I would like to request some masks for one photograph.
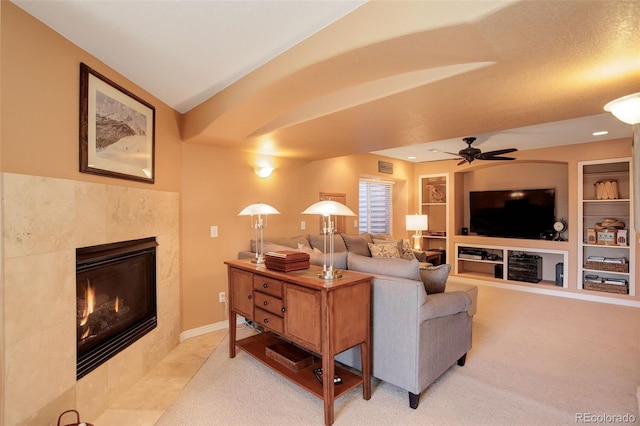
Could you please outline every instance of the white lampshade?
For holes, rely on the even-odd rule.
[[[604,106],[604,110],[610,112],[621,121],[628,124],[633,125],[640,123],[640,92],[632,94],[614,100],[608,103]]]
[[[428,215],[420,215],[416,214],[414,215],[406,215],[406,229],[412,231],[417,231],[428,230]]]
[[[329,200],[325,200],[313,204],[303,211],[302,214],[317,214],[325,216],[333,215],[338,216],[357,216],[347,206],[341,203],[335,201]]]
[[[258,203],[247,206],[237,215],[240,216],[266,215],[275,214],[280,214],[280,212],[273,207],[267,204],[261,203]]]

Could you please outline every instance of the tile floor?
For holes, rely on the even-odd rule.
[[[183,341],[144,377],[127,392],[122,395],[98,418],[92,423],[97,426],[153,426],[163,413],[172,403],[184,387],[207,359],[212,352],[228,333],[227,328]]]

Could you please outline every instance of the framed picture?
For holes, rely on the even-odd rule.
[[[80,172],[150,183],[154,183],[155,145],[155,108],[151,105],[84,64],[80,63]]]
[[[382,173],[393,174],[393,163],[384,161],[378,161],[378,172]]]

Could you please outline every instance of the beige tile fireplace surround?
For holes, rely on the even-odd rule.
[[[180,324],[179,253],[179,197],[176,193],[129,187],[7,173],[2,173],[4,260],[4,358],[3,385],[5,412],[0,424],[55,424],[58,415],[66,409],[77,407],[85,418],[95,418],[108,407],[117,395],[137,381],[176,346],[179,340]],[[76,383],[75,251],[77,247],[141,238],[157,236],[157,293],[158,327]]]

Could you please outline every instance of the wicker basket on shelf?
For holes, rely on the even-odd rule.
[[[628,294],[628,285],[622,285],[605,283],[601,282],[587,281],[585,280],[583,284],[583,288],[587,290],[591,290],[611,293],[624,294]]]
[[[620,263],[604,262],[587,260],[585,266],[588,269],[613,272],[628,273],[629,271],[629,263]]]

